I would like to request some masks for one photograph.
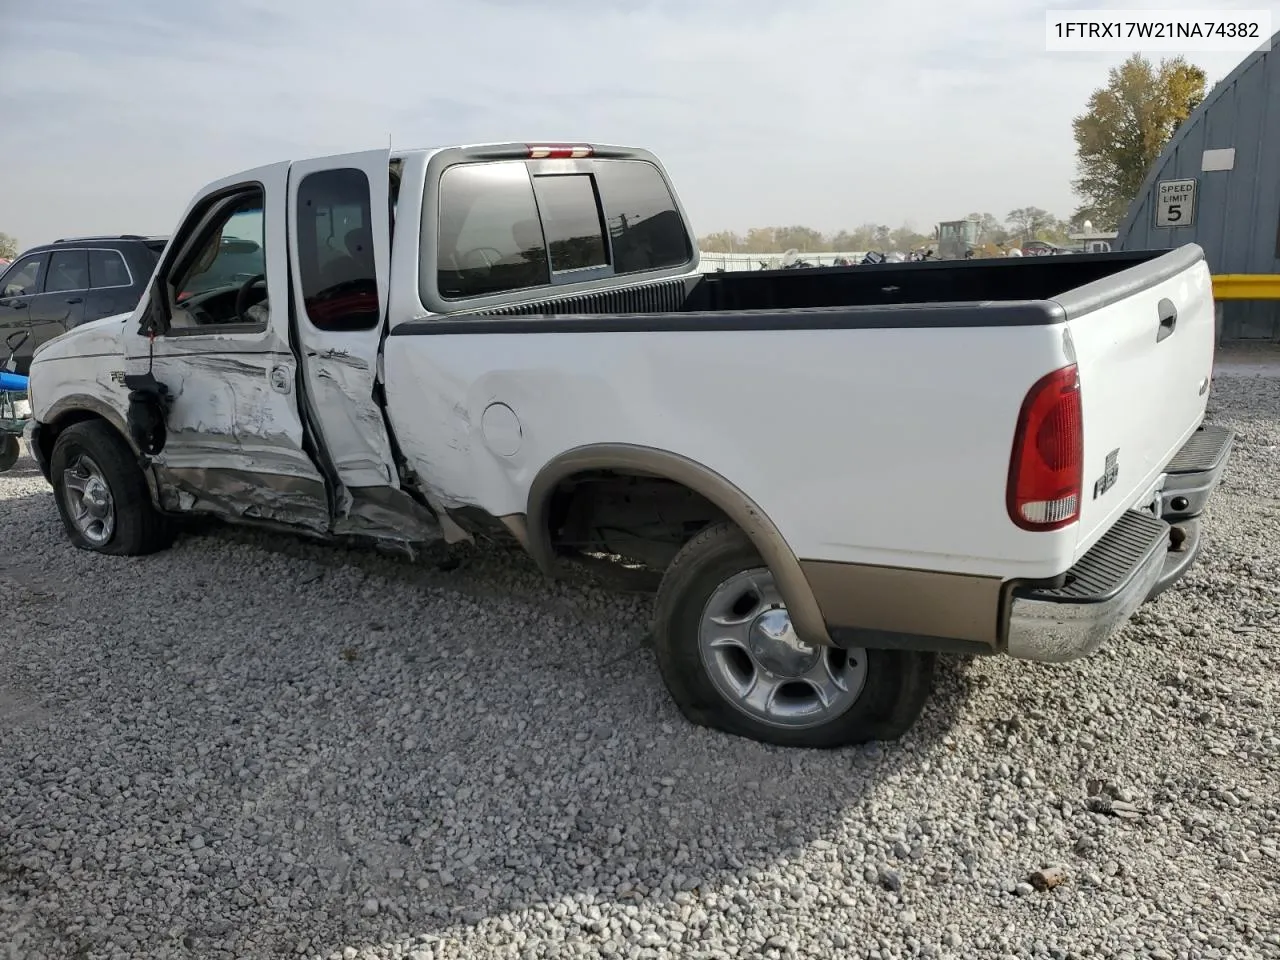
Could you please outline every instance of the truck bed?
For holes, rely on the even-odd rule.
[[[1213,351],[1212,291],[1200,247],[1190,244],[1172,251],[853,267],[685,277],[493,307],[486,313],[405,319],[393,326],[384,355],[391,417],[405,450],[422,450],[444,502],[475,503],[496,517],[524,510],[523,478],[558,453],[602,442],[620,442],[677,453],[743,485],[803,559],[939,570],[955,575],[1035,579],[1058,576],[1080,558],[1126,510],[1154,497],[1153,483],[1203,418]],[[1079,521],[1055,531],[1031,532],[1014,525],[1007,502],[1011,448],[1021,408],[1033,384],[1068,364],[1079,367],[1084,423]],[[480,452],[476,426],[497,397],[519,418],[520,462]],[[478,451],[474,457],[441,457],[441,449]],[[841,504],[838,521],[816,504]]]
[[[1051,321],[1043,309],[1017,309],[1053,300],[1066,310],[1093,309],[1137,286],[1146,286],[1179,272],[1202,255],[1198,247],[1188,245],[1172,252],[1160,250],[1046,257],[867,265],[697,275],[579,294],[546,297],[487,309],[411,321],[396,332],[456,332],[452,317],[480,333],[475,317],[538,317],[541,325],[549,318],[578,317],[573,329],[620,329],[622,322],[587,323],[586,319],[663,314],[667,321],[648,321],[645,329],[718,328],[751,328],[755,324],[742,316],[730,321],[714,315],[749,312],[828,311],[840,308],[841,317],[793,315],[784,326],[806,327],[1018,325]],[[959,305],[962,310],[894,311],[886,315],[874,308],[928,305]],[[1090,285],[1129,270],[1132,282],[1099,284],[1102,300],[1091,296]],[[758,318],[772,327],[780,325],[776,316]],[[494,327],[515,333],[510,322]],[[674,315],[702,314],[698,320]]]

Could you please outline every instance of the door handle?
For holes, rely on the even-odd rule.
[[[28,305],[26,301],[14,301],[9,304],[11,309],[25,309]]]
[[[1156,339],[1157,343],[1167,338],[1175,332],[1178,314],[1175,304],[1165,297],[1159,301],[1158,308],[1159,324]]]
[[[68,304],[79,304],[83,302],[83,298],[79,297],[74,297],[66,300],[65,302]]]

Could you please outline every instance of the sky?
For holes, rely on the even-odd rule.
[[[497,141],[608,142],[650,148],[664,161],[698,234],[756,226],[803,224],[828,232],[872,222],[927,228],[937,221],[1034,205],[1066,217],[1076,207],[1071,121],[1125,53],[1046,53],[1044,18],[1048,8],[1267,9],[1280,29],[1280,3],[1030,2],[1023,0],[276,0],[0,0],[0,228],[26,247],[63,236],[103,233],[167,234],[202,184],[260,164],[392,145],[399,148]],[[1239,52],[1190,54],[1215,83],[1247,55]]]

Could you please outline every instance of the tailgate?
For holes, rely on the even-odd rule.
[[[1080,377],[1084,450],[1084,472],[1077,558],[1093,545],[1124,511],[1146,496],[1164,469],[1204,416],[1215,348],[1215,317],[1210,273],[1199,246],[1189,245],[1056,298],[1066,311]]]

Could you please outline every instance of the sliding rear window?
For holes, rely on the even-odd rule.
[[[601,267],[608,263],[599,206],[593,178],[590,174],[535,175],[533,182],[543,230],[549,253],[552,271],[556,273]]]
[[[445,170],[440,181],[437,231],[437,289],[443,299],[458,300],[680,266],[692,259],[692,247],[671,193],[654,165],[643,161],[603,160],[592,162],[590,172],[547,171],[538,164],[515,160],[455,165]]]

